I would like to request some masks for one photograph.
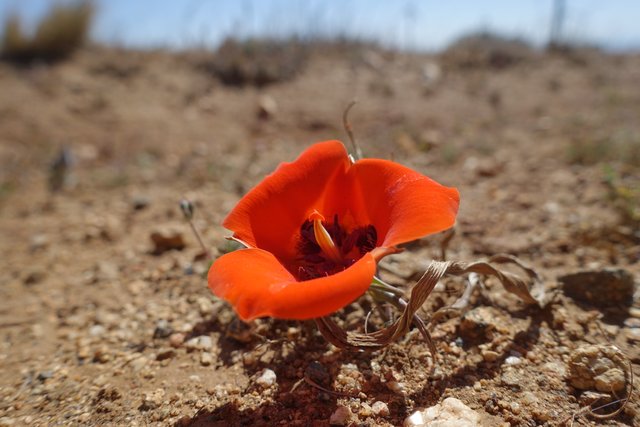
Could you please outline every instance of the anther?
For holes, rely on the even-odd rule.
[[[336,264],[342,264],[343,260],[340,251],[333,241],[329,233],[322,223],[323,217],[316,211],[309,217],[313,222],[314,233],[316,241],[325,255]]]

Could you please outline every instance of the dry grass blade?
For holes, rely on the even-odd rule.
[[[329,317],[318,318],[316,322],[321,333],[328,341],[340,348],[359,351],[368,350],[377,350],[385,347],[409,331],[412,323],[416,322],[416,313],[421,307],[429,296],[440,279],[447,275],[460,276],[473,273],[478,275],[493,276],[499,280],[507,291],[516,295],[525,302],[534,305],[542,306],[546,303],[542,286],[537,286],[537,297],[532,296],[529,284],[541,285],[535,271],[523,265],[517,258],[507,255],[496,255],[487,262],[476,262],[468,264],[461,262],[445,261],[447,262],[432,261],[423,275],[412,288],[410,297],[401,316],[390,326],[371,333],[346,332],[342,329]],[[526,279],[511,273],[500,271],[489,262],[514,264],[523,270],[527,275]],[[466,304],[463,299],[459,305]]]
[[[343,114],[343,125],[350,141],[353,151],[352,155],[355,157],[355,161],[363,158],[363,154],[361,149],[355,138],[352,127],[348,119],[348,115],[353,106],[355,106],[356,102],[355,100],[349,103],[345,110]]]

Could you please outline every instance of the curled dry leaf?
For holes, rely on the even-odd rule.
[[[416,313],[424,303],[431,293],[439,280],[446,276],[463,276],[469,274],[470,288],[479,285],[479,276],[492,276],[498,279],[505,289],[517,296],[526,303],[541,307],[545,306],[548,300],[545,295],[544,288],[536,272],[511,255],[500,254],[492,257],[487,261],[468,263],[453,261],[432,261],[423,275],[413,287],[409,299],[404,306],[402,314],[392,325],[374,332],[368,333],[348,332],[343,330],[329,317],[316,318],[316,323],[322,335],[330,342],[340,348],[358,351],[367,350],[377,350],[385,347],[408,332],[412,323],[416,322]],[[499,270],[493,264],[512,264],[518,267],[526,274],[526,278],[507,272]],[[470,292],[474,289],[467,289],[463,295],[450,309],[462,309],[467,305]],[[417,321],[419,328],[429,343],[433,354],[433,346],[428,331]]]

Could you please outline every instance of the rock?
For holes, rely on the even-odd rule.
[[[93,325],[89,330],[89,335],[93,337],[99,337],[103,335],[107,329],[103,326],[98,324],[99,325]]]
[[[579,399],[581,406],[600,405],[608,403],[612,401],[614,397],[610,394],[592,391],[586,391],[581,394]]]
[[[369,406],[366,402],[362,402],[360,408],[358,412],[358,415],[362,417],[369,417],[374,414],[373,413],[371,406]]]
[[[619,391],[624,389],[626,384],[625,374],[624,371],[618,368],[614,368],[608,370],[594,378],[596,390],[603,392]]]
[[[388,389],[393,392],[397,394],[404,395],[406,392],[406,387],[404,383],[393,380],[386,382],[386,384]]]
[[[185,335],[182,333],[174,333],[169,336],[169,343],[172,347],[177,348],[178,348],[184,343]]]
[[[342,426],[347,424],[352,416],[351,410],[347,407],[342,405],[338,405],[336,410],[334,412],[330,417],[329,421],[330,425],[337,425]]]
[[[484,361],[490,363],[496,361],[500,355],[496,352],[491,350],[484,350],[481,352],[482,358],[483,356]]]
[[[260,376],[256,379],[256,383],[262,387],[266,389],[271,387],[275,384],[277,379],[276,375],[274,371],[270,369],[264,369]]]
[[[417,411],[404,420],[404,427],[420,427],[424,426],[435,427],[472,427],[480,424],[480,417],[478,413],[474,411],[459,400],[455,398],[449,397],[439,404],[421,411]]]
[[[524,381],[524,378],[516,370],[512,368],[508,368],[502,373],[500,378],[501,380],[501,384],[509,387],[513,389],[520,389],[520,388]]]
[[[583,271],[558,277],[564,293],[574,299],[592,304],[599,307],[620,304],[631,305],[633,301],[634,289],[635,287],[633,275],[626,270],[617,268],[608,268],[603,270],[591,271]]]
[[[568,382],[574,387],[581,390],[595,390],[607,393],[620,391],[625,388],[627,381],[625,373],[627,364],[621,352],[613,346],[601,345],[589,345],[578,348],[571,356],[569,367]]]
[[[375,401],[371,407],[371,408],[374,414],[381,416],[388,416],[390,413],[388,406],[385,402],[379,401]]]
[[[197,337],[192,338],[185,343],[185,346],[188,351],[201,350],[209,351],[213,347],[213,343],[211,337],[207,335],[202,335]]]
[[[140,356],[140,357],[133,359],[130,363],[130,365],[134,371],[139,371],[141,370],[149,364],[149,360],[145,357],[144,356]]]
[[[504,362],[507,365],[517,365],[521,363],[522,362],[522,358],[515,356],[510,356],[506,358]]]
[[[278,106],[274,98],[268,95],[265,95],[260,98],[258,105],[257,114],[259,118],[264,120],[272,118],[276,115],[278,110]]]
[[[156,324],[156,326],[154,330],[153,337],[154,339],[161,338],[165,338],[170,337],[173,332],[172,328],[167,320],[161,319]]]
[[[203,352],[201,355],[200,361],[201,365],[205,366],[209,366],[214,363],[213,362],[214,360],[212,354],[208,352]]]
[[[154,391],[150,393],[146,393],[143,399],[141,404],[138,409],[144,411],[155,409],[159,407],[163,402],[164,394],[165,394],[164,390],[159,388]]]
[[[178,230],[170,228],[163,228],[152,232],[150,236],[154,246],[152,252],[153,254],[158,255],[170,250],[183,250],[186,246],[182,233]]]

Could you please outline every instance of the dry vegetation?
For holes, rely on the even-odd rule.
[[[599,422],[583,408],[609,402],[629,392],[631,379],[622,352],[631,360],[637,378],[640,371],[640,302],[637,289],[640,255],[637,166],[640,57],[590,51],[546,54],[500,41],[499,46],[463,53],[460,43],[441,55],[409,55],[364,46],[296,46],[288,58],[289,46],[227,44],[218,52],[139,52],[95,47],[78,51],[69,61],[23,67],[0,62],[0,257],[5,263],[0,275],[0,425],[106,424],[129,425],[328,425],[330,421],[370,426],[399,426],[414,410],[438,405],[451,396],[461,400],[487,426],[575,425],[638,426],[640,407],[636,397],[615,418]],[[248,327],[236,321],[230,308],[209,293],[204,278],[208,265],[182,216],[177,202],[185,196],[195,203],[195,223],[215,256],[229,250],[219,223],[240,196],[280,162],[290,160],[313,141],[345,137],[340,122],[343,108],[353,97],[360,100],[351,117],[358,138],[369,156],[392,158],[460,189],[462,201],[457,234],[449,245],[449,258],[468,262],[504,252],[516,255],[538,271],[554,300],[545,310],[525,306],[490,280],[470,298],[466,314],[442,319],[432,330],[438,354],[434,373],[428,346],[413,332],[384,351],[356,354],[336,350],[320,337],[311,324],[263,319]],[[408,287],[439,253],[438,236],[415,243],[382,265],[385,280]],[[446,279],[424,305],[422,317],[456,301],[462,283]],[[335,315],[341,327],[360,331],[373,302],[365,298]],[[380,327],[385,320],[375,311],[369,326]],[[618,402],[597,412],[606,413],[621,406]]]
[[[38,24],[34,34],[30,35],[26,33],[18,15],[9,16],[4,24],[4,30],[0,44],[0,53],[3,59],[18,62],[27,63],[37,61],[54,61],[66,58],[78,50],[86,42],[93,14],[93,5],[89,2],[79,2],[75,4],[55,4]]]

